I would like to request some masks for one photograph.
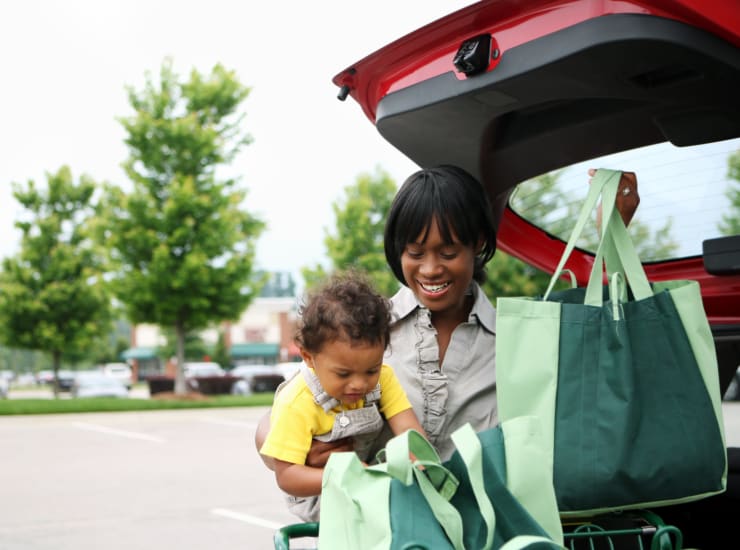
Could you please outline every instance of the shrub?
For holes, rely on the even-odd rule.
[[[149,394],[153,395],[164,392],[173,392],[175,383],[174,378],[162,375],[158,376],[151,376],[147,378],[147,382],[149,390]]]
[[[225,376],[213,376],[195,377],[193,381],[194,390],[198,391],[203,394],[207,395],[230,394],[233,384],[240,378],[227,375]]]

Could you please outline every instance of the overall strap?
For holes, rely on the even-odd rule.
[[[306,383],[312,394],[317,405],[321,406],[324,411],[327,412],[340,405],[339,400],[327,394],[321,385],[319,380],[314,371],[303,364],[300,369]],[[378,383],[374,389],[364,395],[365,402],[365,406],[371,405],[379,402],[381,394],[380,384]]]

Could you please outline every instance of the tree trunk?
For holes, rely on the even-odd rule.
[[[175,326],[176,338],[176,359],[175,382],[174,390],[176,395],[185,395],[187,390],[184,372],[185,354],[185,330],[182,322],[178,321]]]
[[[59,373],[61,361],[61,352],[57,351],[52,352],[52,356],[53,364],[52,362],[53,374],[53,385],[52,383],[53,394],[55,399],[59,397],[59,390],[60,386],[59,381]]]

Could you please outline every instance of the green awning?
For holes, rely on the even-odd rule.
[[[134,347],[126,350],[121,353],[121,358],[125,360],[134,359],[138,360],[155,359],[157,358],[156,353],[156,348],[150,347]]]
[[[258,357],[276,357],[279,355],[280,347],[278,343],[241,343],[231,345],[230,356],[233,358]]]

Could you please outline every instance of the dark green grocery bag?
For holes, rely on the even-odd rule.
[[[688,502],[726,490],[726,452],[716,357],[711,332],[703,307],[699,286],[695,281],[663,281],[650,284],[620,216],[614,206],[620,171],[600,170],[595,174],[577,223],[543,298],[500,298],[497,302],[497,385],[500,420],[532,414],[541,417],[553,456],[553,482],[562,517]],[[601,238],[587,288],[550,292],[600,196],[604,211]],[[608,281],[603,285],[605,264]]]
[[[544,545],[546,541],[552,541],[545,548],[560,547],[563,541],[563,533],[551,478],[549,456],[543,444],[541,425],[538,418],[521,416],[493,428],[476,433],[468,423],[455,431],[452,436],[456,450],[445,464],[460,481],[459,488],[450,501],[461,512],[466,548],[510,548],[527,536]],[[487,499],[493,507],[494,524],[490,526],[481,510]],[[475,495],[476,491],[482,492],[480,496]]]
[[[469,425],[462,426],[453,436],[457,449],[452,459],[442,464],[433,448],[421,435],[413,431],[394,437],[386,446],[386,462],[364,468],[354,453],[332,453],[324,473],[318,547],[324,550],[359,548],[367,550],[437,549],[474,550],[562,549],[562,533],[547,460],[548,454],[542,447],[538,419],[521,418],[478,436]],[[529,508],[507,488],[509,480],[518,484],[518,493],[533,505]],[[514,457],[520,459],[505,472],[494,472],[492,468],[503,468]]]

